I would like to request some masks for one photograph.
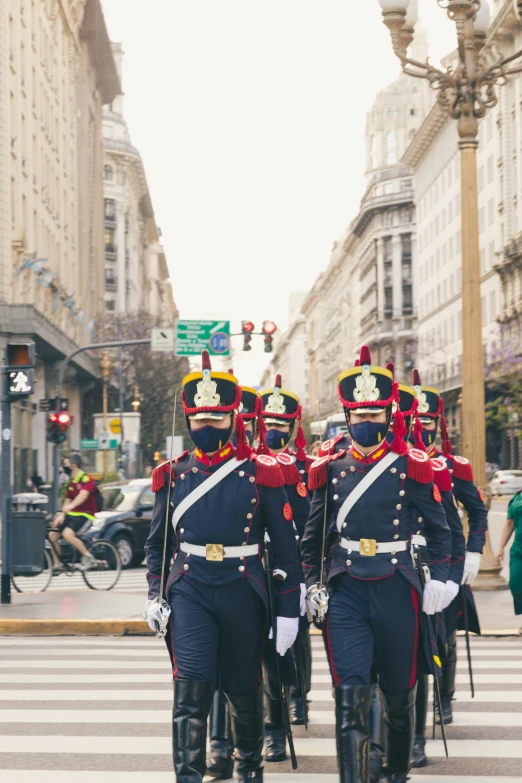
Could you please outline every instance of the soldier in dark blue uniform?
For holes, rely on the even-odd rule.
[[[445,725],[452,722],[452,699],[454,694],[457,656],[457,630],[462,628],[462,602],[466,600],[471,631],[480,634],[480,625],[470,586],[477,575],[487,530],[487,512],[481,492],[474,483],[471,465],[467,459],[453,455],[445,421],[443,400],[437,389],[422,386],[418,370],[413,370],[413,383],[418,405],[417,416],[422,429],[420,434],[432,461],[445,464],[450,474],[441,473],[444,486],[454,497],[454,505],[459,502],[468,514],[469,532],[465,553],[461,544],[456,544],[457,550],[452,556],[452,573],[449,578],[448,589],[452,591],[452,600],[447,603],[444,615],[447,654],[444,658],[440,686],[443,718]],[[442,448],[441,452],[435,445],[439,423]],[[427,762],[421,753],[419,760],[421,764]],[[458,556],[458,545],[461,551]],[[458,590],[460,582],[463,586]]]
[[[311,511],[300,548],[307,578],[309,611],[313,614],[324,607],[323,586],[318,585],[322,564],[324,511],[326,502],[326,579],[331,593],[326,620],[329,654],[335,684],[337,752],[342,783],[368,783],[369,718],[372,692],[371,674],[374,663],[386,704],[385,739],[388,781],[405,782],[409,770],[414,734],[414,714],[421,609],[430,616],[442,608],[450,559],[451,536],[433,477],[433,469],[425,452],[408,449],[403,439],[406,430],[400,410],[394,416],[394,439],[390,447],[386,439],[392,416],[392,403],[398,401],[397,387],[389,370],[372,365],[368,347],[361,350],[360,364],[339,376],[339,392],[352,442],[350,450],[316,460],[309,473],[309,488],[314,491]],[[427,548],[426,561],[430,574],[422,596],[419,578],[412,561],[412,549]]]
[[[307,459],[305,450],[306,442],[301,425],[302,411],[298,396],[282,387],[281,376],[277,374],[273,388],[263,390],[260,395],[261,407],[260,452],[268,450],[277,460],[282,470],[288,499],[292,509],[297,541],[302,537],[310,508],[310,502],[306,482],[308,476]],[[296,725],[304,725],[307,710],[306,695],[311,687],[311,647],[309,635],[309,624],[305,614],[304,594],[305,590],[303,579],[303,615],[300,621],[300,631],[293,651],[297,672],[297,682],[289,688],[289,709],[291,722]],[[280,700],[278,694],[274,662],[269,654],[264,658],[266,709],[265,736],[267,761],[283,761],[286,757],[286,739]],[[296,441],[297,453],[292,455],[289,446],[297,423]]]
[[[174,767],[178,783],[199,783],[205,774],[207,722],[214,691],[220,685],[228,697],[239,781],[262,781],[263,715],[261,677],[262,650],[267,633],[267,584],[262,562],[265,531],[269,532],[274,558],[277,594],[276,651],[283,656],[293,643],[297,634],[300,603],[300,573],[296,545],[281,471],[276,460],[268,455],[253,455],[246,442],[242,419],[236,415],[241,399],[241,389],[232,375],[212,371],[207,351],[203,353],[202,372],[191,373],[183,379],[182,404],[195,450],[157,468],[152,475],[156,498],[147,549],[149,600],[146,612],[151,628],[162,630],[166,610],[161,601],[162,592],[161,575],[165,566],[165,593],[171,612],[167,637],[174,678],[173,741]],[[235,419],[238,449],[230,443]]]
[[[217,779],[230,779],[233,774],[233,757],[234,747],[230,723],[230,718],[227,699],[225,694],[222,690],[218,689],[214,692],[209,719],[209,728],[210,748],[207,757],[207,774]],[[249,446],[253,445],[256,435],[256,420],[259,410],[259,393],[251,387],[241,386],[242,393],[239,412],[244,424],[245,434]],[[237,448],[237,439],[234,432],[232,438],[233,445]],[[229,370],[229,374],[234,375],[233,370]]]

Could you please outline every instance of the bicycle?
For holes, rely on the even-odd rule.
[[[13,575],[11,579],[14,589],[20,593],[31,592],[35,593],[47,590],[53,577],[53,559],[50,551],[54,550],[62,567],[61,573],[54,576],[57,578],[63,575],[70,578],[81,574],[85,583],[90,590],[112,590],[118,582],[121,572],[121,561],[119,553],[112,543],[104,539],[94,540],[88,530],[83,534],[78,536],[94,559],[94,564],[85,570],[80,565],[81,556],[79,552],[62,540],[60,550],[54,545],[49,536],[52,529],[48,524],[43,555],[42,571],[33,575]]]

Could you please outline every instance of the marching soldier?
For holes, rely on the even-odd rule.
[[[306,442],[301,425],[302,411],[298,396],[282,387],[281,375],[276,375],[274,387],[262,391],[260,397],[261,406],[260,451],[268,450],[277,459],[283,474],[287,496],[291,507],[298,540],[302,537],[310,508],[310,501],[306,484],[307,472]],[[286,739],[280,700],[278,695],[273,661],[268,653],[265,657],[265,689],[267,713],[265,727],[266,761],[283,761],[286,757]],[[300,621],[300,630],[293,653],[297,669],[297,685],[291,685],[289,702],[290,720],[295,725],[305,724],[307,712],[306,695],[311,687],[311,649],[308,620],[304,615]],[[296,455],[291,454],[289,446],[297,422],[298,426],[295,441],[297,449]],[[303,613],[305,587],[303,582]]]
[[[335,687],[337,752],[342,783],[367,783],[369,777],[368,759],[372,664],[376,669],[386,706],[385,732],[386,780],[401,783],[407,779],[414,736],[414,711],[421,609],[430,616],[442,608],[450,556],[451,536],[433,477],[433,469],[425,452],[408,449],[403,439],[405,429],[402,414],[397,410],[393,424],[394,438],[391,447],[385,439],[391,422],[393,402],[398,402],[397,387],[389,370],[371,365],[369,349],[363,346],[359,365],[339,375],[339,392],[352,442],[350,449],[318,459],[309,472],[309,486],[314,492],[311,510],[301,547],[308,588],[307,600],[310,613],[325,612],[328,592],[331,592],[326,620],[326,632]],[[411,557],[421,549],[429,554],[422,573],[430,572],[423,589]],[[327,558],[327,591],[321,581],[323,568],[322,557],[324,545]]]
[[[443,399],[436,389],[422,385],[418,371],[414,369],[412,382],[418,402],[417,417],[422,428],[421,437],[433,464],[443,464],[448,470],[434,471],[439,480],[439,486],[452,494],[455,499],[453,505],[460,503],[468,514],[469,532],[467,545],[462,545],[463,531],[460,523],[460,532],[452,527],[454,542],[451,571],[448,581],[448,591],[444,617],[446,629],[446,645],[447,653],[444,659],[440,681],[442,719],[446,725],[452,722],[452,699],[454,694],[457,657],[457,629],[462,627],[462,602],[465,601],[470,624],[469,630],[480,634],[480,627],[473,597],[470,587],[478,572],[487,529],[487,512],[481,492],[474,483],[471,465],[467,459],[453,455],[445,421]],[[415,766],[422,766],[427,763],[423,742],[416,743],[415,754]],[[443,451],[438,450],[435,442],[439,425]]]
[[[169,618],[167,638],[174,676],[173,743],[174,769],[178,783],[199,783],[205,775],[207,722],[213,694],[219,685],[226,693],[230,708],[233,740],[236,751],[238,781],[262,781],[263,710],[262,706],[261,659],[267,628],[267,584],[262,562],[265,531],[269,532],[278,582],[277,618],[273,618],[277,652],[283,656],[293,643],[297,634],[300,602],[300,569],[281,471],[276,460],[266,455],[253,456],[244,436],[243,422],[237,414],[242,392],[233,375],[212,371],[207,351],[202,352],[202,371],[191,373],[183,379],[182,401],[189,434],[196,449],[158,467],[153,474],[153,487],[156,497],[147,550],[149,600],[145,611],[150,627],[163,634]],[[237,437],[237,449],[230,442],[235,424]]]
[[[233,756],[234,748],[230,724],[230,718],[227,699],[225,694],[222,690],[218,689],[214,692],[209,719],[210,748],[207,757],[207,774],[217,779],[230,779],[233,774]],[[241,386],[242,393],[239,414],[243,420],[246,440],[251,447],[256,437],[256,419],[258,411],[259,393],[251,387]],[[237,447],[237,438],[233,432],[232,439],[233,446]],[[229,370],[229,374],[234,375],[233,370]]]

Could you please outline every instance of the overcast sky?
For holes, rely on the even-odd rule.
[[[363,190],[365,116],[379,90],[395,79],[399,72],[376,0],[146,0],[102,0],[111,39],[122,43],[125,52],[123,82],[126,116],[133,143],[141,150],[157,221],[161,228],[175,296],[181,317],[230,319],[235,332],[244,318],[259,324],[272,318],[281,328],[286,328],[289,292],[309,289],[321,270],[327,265],[332,245],[356,212]],[[435,60],[454,46],[453,27],[434,0],[419,0],[422,22],[429,31],[431,51]],[[269,357],[262,352],[262,338],[255,338],[251,354],[240,352],[241,339],[237,337],[234,369],[243,384],[256,385]]]

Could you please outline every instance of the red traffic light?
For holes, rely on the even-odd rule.
[[[242,333],[245,334],[250,334],[254,331],[255,327],[255,326],[252,321],[245,320],[247,321],[242,321]]]
[[[50,413],[48,419],[50,423],[54,423],[53,424],[58,422],[58,414],[54,413]]]
[[[63,412],[58,415],[58,422],[62,425],[68,425],[72,422],[71,421],[72,418],[70,414],[66,412]]]
[[[272,321],[265,321],[262,328],[263,334],[268,335],[273,335],[277,330],[277,325]]]

